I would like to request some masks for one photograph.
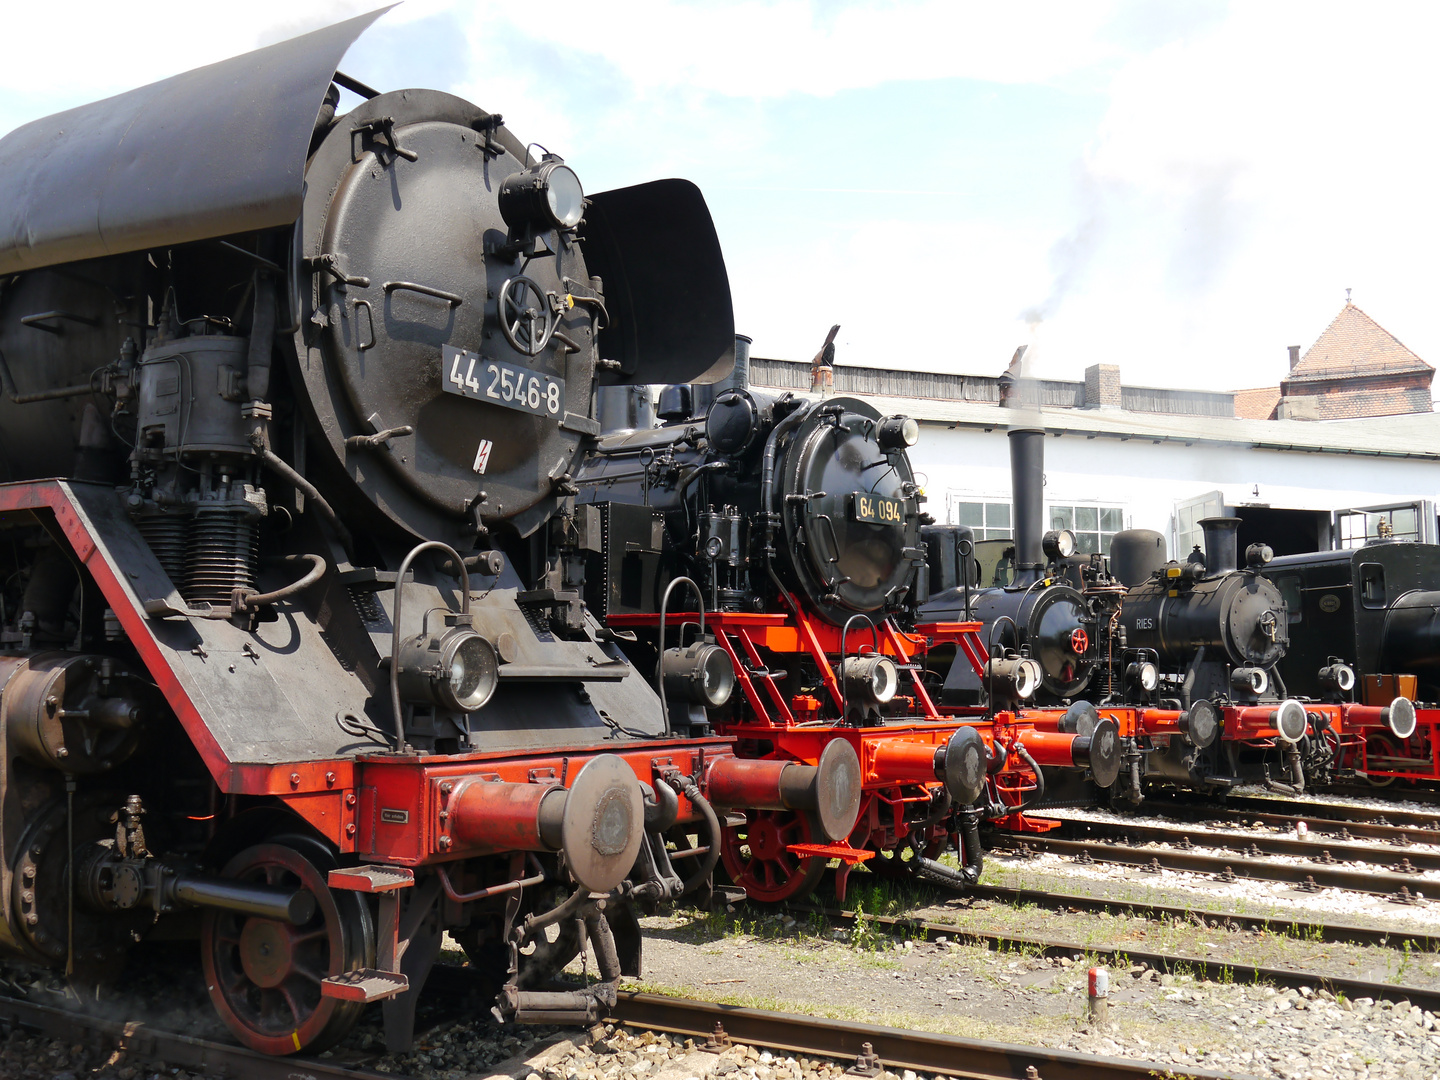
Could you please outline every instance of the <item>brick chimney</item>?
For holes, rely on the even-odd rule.
[[[1296,345],[1288,346],[1289,362],[1289,370],[1293,372],[1299,363],[1300,357],[1300,346]]]
[[[1122,408],[1122,397],[1119,365],[1097,364],[1086,368],[1085,376],[1084,408]]]

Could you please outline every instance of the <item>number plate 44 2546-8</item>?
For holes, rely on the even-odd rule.
[[[563,417],[565,405],[565,383],[562,379],[506,362],[485,359],[470,351],[444,345],[442,349],[442,389],[449,393],[545,417],[558,418]]]

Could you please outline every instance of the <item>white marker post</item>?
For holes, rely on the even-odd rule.
[[[1091,1021],[1102,1024],[1109,1023],[1108,1010],[1109,977],[1107,968],[1101,967],[1091,967],[1088,972],[1088,1014]]]

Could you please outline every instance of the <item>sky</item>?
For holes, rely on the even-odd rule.
[[[1353,292],[1353,300],[1429,363],[1440,364],[1440,328],[1432,303],[1440,283],[1440,200],[1436,200],[1439,4],[1118,0],[1054,3],[905,0],[613,0],[609,3],[409,0],[384,16],[350,51],[342,70],[384,91],[419,85],[452,91],[503,117],[515,135],[565,156],[590,192],[682,175],[705,191],[728,263],[738,331],[753,336],[755,355],[808,360],[838,322],[837,363],[996,375],[1024,343],[1037,376],[1078,380],[1091,363],[1118,363],[1125,384],[1226,390],[1277,384],[1287,368],[1286,346],[1310,346]],[[0,66],[0,130],[376,8],[374,0],[249,0],[244,4],[146,0],[57,3],[8,10],[6,63]],[[48,49],[57,17],[67,24],[63,57]]]

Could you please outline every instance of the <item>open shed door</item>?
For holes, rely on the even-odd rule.
[[[1195,546],[1203,548],[1203,531],[1197,522],[1207,517],[1228,515],[1223,492],[1217,490],[1186,500],[1175,503],[1173,547],[1174,559],[1183,562]]]
[[[1360,547],[1372,540],[1387,538],[1433,544],[1437,543],[1437,514],[1435,502],[1423,499],[1404,502],[1352,508],[1336,511],[1334,532],[1337,548],[1344,549]]]

